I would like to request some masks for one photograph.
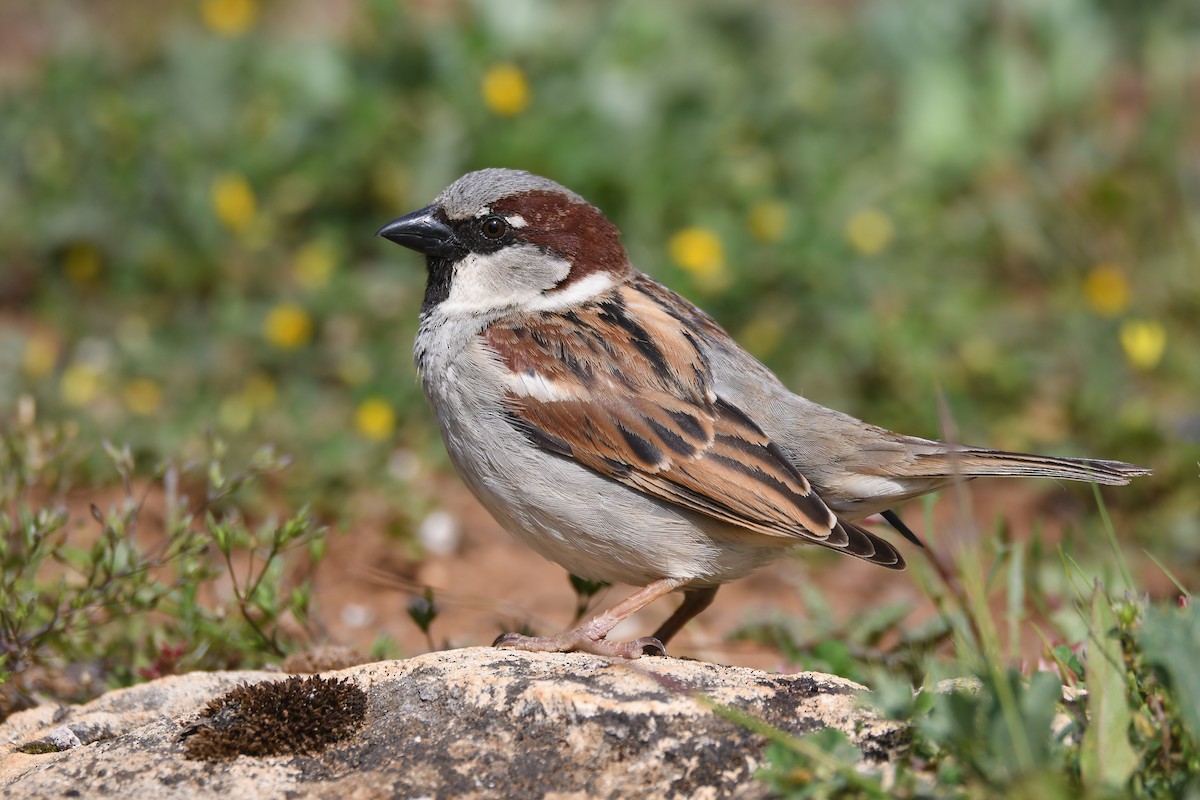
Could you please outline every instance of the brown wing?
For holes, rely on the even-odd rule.
[[[649,495],[764,535],[805,539],[887,566],[903,568],[903,560],[889,544],[856,526],[839,521],[780,450],[744,412],[718,398],[712,390],[708,365],[690,328],[633,285],[624,284],[586,307],[558,314],[531,316],[495,323],[484,332],[485,340],[514,375],[507,397],[509,418],[536,443]]]

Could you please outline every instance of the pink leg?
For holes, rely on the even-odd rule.
[[[664,578],[647,585],[616,605],[584,622],[572,630],[551,637],[532,637],[514,633],[503,634],[493,643],[496,647],[531,651],[550,652],[582,651],[602,655],[631,659],[646,655],[665,655],[665,648],[662,642],[653,637],[645,637],[629,642],[608,642],[605,637],[618,624],[650,603],[668,594],[686,583],[686,579]]]

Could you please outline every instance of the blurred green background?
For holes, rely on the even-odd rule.
[[[598,204],[622,229],[635,265],[702,305],[791,386],[820,402],[911,434],[939,436],[938,396],[943,393],[964,441],[1012,449],[1118,458],[1152,465],[1157,474],[1109,497],[1140,520],[1120,535],[1183,569],[1200,558],[1200,8],[1193,0],[1080,0],[808,2],[459,2],[207,0],[166,4],[50,1],[6,3],[0,13],[0,412],[3,426],[24,415],[78,426],[80,439],[131,442],[145,462],[190,448],[211,429],[246,449],[269,441],[297,458],[284,492],[336,517],[362,489],[394,497],[400,529],[421,513],[417,477],[450,470],[414,378],[410,351],[424,278],[418,258],[372,236],[381,223],[423,204],[464,171],[485,166],[520,167],[555,178]]]

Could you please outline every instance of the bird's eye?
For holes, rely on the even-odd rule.
[[[501,238],[506,232],[508,228],[508,224],[503,218],[496,216],[489,216],[482,221],[481,228],[482,233],[486,238],[494,240]]]

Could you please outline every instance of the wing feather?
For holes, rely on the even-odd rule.
[[[857,526],[838,519],[786,457],[747,413],[715,395],[708,363],[687,323],[633,285],[624,284],[585,306],[564,313],[510,318],[490,325],[482,336],[513,376],[505,401],[508,419],[540,447],[572,459],[638,491],[759,534],[808,540],[891,568],[903,568],[903,559],[889,544]]]

